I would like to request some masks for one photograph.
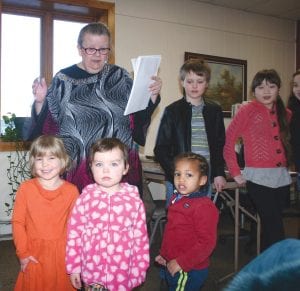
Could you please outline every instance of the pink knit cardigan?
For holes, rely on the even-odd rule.
[[[230,174],[233,177],[240,175],[241,173],[237,160],[235,149],[235,144],[238,138],[242,138],[244,146],[245,165],[248,167],[261,168],[268,168],[285,167],[287,164],[285,153],[280,137],[279,126],[277,118],[276,106],[271,110],[258,101],[253,101],[241,107],[229,125],[226,131],[226,140],[224,148],[224,157]],[[288,117],[291,118],[291,113],[288,109]]]

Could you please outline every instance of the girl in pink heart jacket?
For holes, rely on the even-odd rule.
[[[78,289],[84,287],[86,291],[93,286],[101,287],[105,290],[115,291],[130,290],[144,282],[149,264],[149,245],[144,206],[136,186],[121,182],[122,178],[128,171],[128,155],[126,147],[117,138],[106,138],[96,142],[91,148],[90,159],[90,166],[95,182],[84,188],[73,209],[68,224],[68,232],[66,252],[66,266],[73,286]]]

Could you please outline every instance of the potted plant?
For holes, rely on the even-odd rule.
[[[5,125],[5,129],[1,137],[1,142],[13,142],[14,146],[13,150],[11,150],[7,156],[9,165],[7,169],[7,174],[9,189],[10,189],[9,198],[5,203],[6,208],[5,212],[9,217],[12,212],[16,194],[18,188],[20,184],[31,176],[30,170],[28,167],[28,163],[26,146],[24,146],[24,142],[21,135],[21,129],[16,126],[16,122],[18,119],[14,113],[9,113],[6,115],[2,116]]]

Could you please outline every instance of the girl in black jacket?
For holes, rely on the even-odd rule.
[[[291,142],[293,157],[293,161],[295,165],[295,168],[298,173],[298,191],[300,191],[300,136],[299,132],[300,128],[300,69],[293,74],[292,86],[291,87],[291,93],[288,102],[288,107],[292,112],[292,116],[290,124]]]

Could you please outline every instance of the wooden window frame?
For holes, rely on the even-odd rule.
[[[100,21],[107,24],[110,29],[111,35],[112,45],[114,48],[115,38],[115,3],[104,2],[95,0],[76,0],[76,2],[72,0],[2,0],[0,3],[0,56],[1,54],[1,17],[2,13],[8,13],[16,15],[21,15],[41,17],[41,65],[40,69],[41,75],[45,76],[46,81],[48,84],[51,82],[53,74],[53,24],[54,20],[64,20],[88,22]],[[0,151],[14,150],[14,143],[8,143],[0,141]],[[115,58],[113,49],[110,58],[110,62],[114,64]],[[0,82],[0,93],[1,91],[1,80]],[[1,56],[0,58],[0,68],[1,66]],[[1,79],[1,70],[0,72],[0,81]]]

